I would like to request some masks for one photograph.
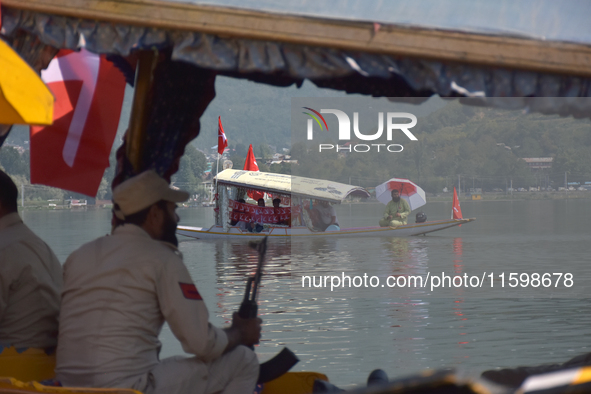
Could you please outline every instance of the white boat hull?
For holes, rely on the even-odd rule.
[[[244,231],[237,227],[231,227],[226,231],[222,226],[202,227],[178,226],[177,230],[177,234],[197,239],[256,239],[268,236],[272,238],[307,237],[377,237],[381,236],[400,237],[423,235],[428,233],[445,229],[474,221],[476,219],[456,219],[433,221],[421,223],[408,224],[394,228],[386,227],[371,227],[342,229],[339,231],[315,232],[311,231],[306,227],[271,227],[268,231],[264,231],[259,233],[252,233]]]

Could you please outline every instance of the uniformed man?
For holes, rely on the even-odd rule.
[[[50,247],[29,229],[22,221],[17,210],[18,189],[10,177],[0,170],[0,348],[18,348],[19,352],[2,351],[0,362],[7,363],[17,378],[49,378],[53,374],[54,358],[47,355],[53,355],[57,342],[58,321],[62,284],[62,266]],[[22,355],[25,348],[29,348],[26,352],[27,357],[17,360],[17,353]],[[28,366],[26,358],[34,363]],[[8,361],[5,357],[12,357]]]
[[[384,213],[383,219],[378,222],[381,227],[394,227],[407,224],[407,218],[411,211],[410,207],[407,201],[401,198],[398,190],[394,189],[391,193],[392,200],[387,204],[386,209]]]
[[[70,255],[64,266],[64,286],[56,369],[57,379],[67,386],[134,388],[146,394],[157,393],[247,393],[253,391],[258,375],[259,367],[256,355],[247,347],[259,342],[261,319],[241,319],[234,313],[231,327],[222,330],[208,323],[208,311],[183,262],[181,254],[177,249],[176,228],[179,218],[175,212],[176,203],[188,200],[188,193],[170,188],[167,182],[152,171],[147,171],[120,184],[113,191],[114,210],[117,225],[112,234],[88,243]],[[158,355],[161,347],[158,337],[165,320],[185,351],[194,357],[174,357],[160,360]]]

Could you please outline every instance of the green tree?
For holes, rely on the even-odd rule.
[[[248,148],[245,144],[241,143],[237,143],[233,148],[234,149],[232,155],[237,155],[246,156]]]
[[[204,154],[196,149],[193,145],[190,144],[185,147],[185,153],[181,159],[178,172],[172,177],[177,186],[192,193],[197,193],[201,182],[201,177],[207,166],[207,161]]]
[[[272,157],[272,153],[270,148],[269,147],[266,143],[262,143],[258,146],[257,150],[258,154],[256,156],[261,158],[264,159],[269,159]]]
[[[29,167],[28,156],[21,155],[17,149],[11,146],[3,146],[0,152],[0,164],[5,170],[7,174],[14,175],[21,175],[29,177]]]
[[[197,179],[201,179],[202,176],[207,167],[207,159],[203,153],[195,148],[191,143],[185,149],[184,157],[187,157],[190,161],[191,170]]]

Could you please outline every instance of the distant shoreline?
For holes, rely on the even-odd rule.
[[[481,198],[474,200],[470,197],[462,196],[459,197],[460,202],[518,201],[558,200],[579,199],[591,199],[591,191],[570,191],[566,194],[564,191],[556,192],[516,192],[511,195],[500,192],[493,192],[480,194]],[[64,205],[56,206],[49,206],[50,202],[46,201],[30,201],[25,203],[25,207],[18,207],[19,211],[42,210],[59,210],[76,211],[85,210],[108,209],[112,208],[112,204],[90,205],[70,208]],[[452,203],[452,193],[443,193],[436,196],[427,196],[427,203],[441,202]],[[355,204],[378,203],[377,199],[372,199],[365,201],[344,201],[343,204]],[[184,208],[196,208],[193,206]],[[201,209],[201,206],[196,207]]]
[[[557,192],[537,191],[535,192],[515,192],[511,195],[503,192],[493,192],[480,194],[480,199],[474,199],[470,196],[460,196],[459,198],[460,202],[465,202],[472,201],[476,202],[481,201],[522,201],[545,200],[587,199],[591,199],[591,191],[569,191],[568,193],[563,191]],[[427,202],[451,202],[453,193],[444,193],[436,196],[427,196]]]

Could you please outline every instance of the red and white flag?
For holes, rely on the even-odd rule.
[[[243,170],[250,171],[254,171],[258,172],[259,168],[254,155],[253,151],[252,144],[250,144]],[[264,197],[265,193],[251,190],[247,190],[247,194],[252,200],[257,200]]]
[[[47,127],[37,126],[31,127],[31,183],[39,183],[85,194],[89,196],[96,196],[104,171],[109,165],[109,156],[117,131],[125,90],[125,80],[121,72],[102,56],[97,55],[83,49],[78,52],[63,50],[51,61],[47,69],[42,72],[42,78],[55,96],[53,124]]]
[[[254,155],[253,151],[252,144],[250,144],[245,163],[243,170],[250,171],[259,171],[259,168]]]
[[[221,117],[218,117],[218,154],[222,155],[223,154],[225,149],[228,145],[227,139],[223,129],[221,121]]]
[[[453,199],[452,208],[452,219],[463,219],[462,214],[458,197],[455,186],[454,189]]]

